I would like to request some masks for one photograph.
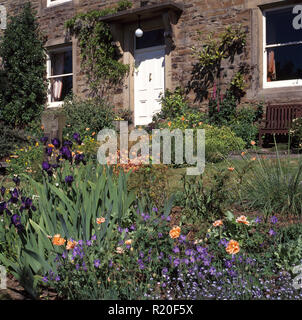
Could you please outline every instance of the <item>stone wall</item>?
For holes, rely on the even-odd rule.
[[[241,23],[250,29],[249,9],[245,9],[244,4],[244,0],[225,0],[221,1],[213,0],[187,0],[182,2],[184,3],[184,10],[176,27],[177,31],[175,41],[176,49],[171,52],[172,76],[171,82],[173,87],[180,86],[186,86],[190,78],[192,67],[194,60],[191,54],[191,48],[193,45],[197,47],[202,45],[202,41],[197,41],[197,31],[201,31],[205,38],[211,32],[218,34],[224,29],[226,25],[230,25]],[[89,11],[115,5],[119,0],[103,1],[105,0],[74,0],[65,4],[47,8],[46,4],[47,0],[30,0],[37,12],[42,32],[48,36],[47,46],[69,41],[64,37],[65,33],[64,26],[64,22],[75,15],[76,13]],[[85,96],[88,93],[84,75],[81,71],[80,64],[79,50],[77,47],[75,60],[76,64],[75,71],[75,93]],[[20,7],[25,1],[17,0],[5,0],[0,2],[7,7],[9,15],[16,13]],[[232,74],[233,66],[225,66],[224,76],[224,82],[228,82]],[[142,1],[138,0],[133,0],[133,8],[140,7]],[[249,62],[248,49],[246,57],[242,57],[239,59]],[[158,3],[165,2],[165,0],[154,0],[148,3]],[[114,97],[113,102],[119,101],[122,105],[122,98]],[[193,102],[195,98],[193,93],[190,93],[190,98]]]
[[[198,31],[202,32],[202,37],[205,39],[211,31],[216,35],[222,32],[227,25],[242,24],[248,31],[246,52],[236,59],[232,65],[225,63],[223,73],[223,84],[228,84],[240,62],[246,62],[253,68],[252,79],[248,87],[244,101],[255,101],[259,99],[282,102],[300,100],[302,95],[300,88],[261,90],[261,63],[259,42],[261,44],[261,12],[257,5],[264,3],[284,3],[294,1],[266,0],[262,1],[254,0],[174,0],[184,4],[184,10],[175,28],[175,43],[176,47],[171,53],[171,89],[180,86],[186,86],[191,77],[192,66],[196,61],[192,55],[191,46],[200,47],[204,41],[198,41]],[[118,0],[76,0],[60,5],[47,8],[46,4],[47,0],[30,0],[37,12],[41,29],[48,37],[47,45],[51,46],[70,41],[74,43],[74,93],[84,96],[88,94],[88,87],[83,73],[80,67],[80,54],[79,49],[76,45],[76,39],[69,39],[65,38],[64,22],[78,13],[112,6],[117,4]],[[0,0],[1,4],[5,5],[10,15],[14,15],[25,1],[19,0]],[[112,96],[112,103],[118,108],[123,108],[123,91],[121,87],[118,94]],[[142,4],[163,3],[167,0],[133,0],[133,7],[138,8]],[[195,100],[194,92],[190,92],[189,97],[193,104]],[[203,107],[199,102],[195,102],[196,106]]]

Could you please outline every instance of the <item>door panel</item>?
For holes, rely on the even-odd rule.
[[[149,50],[144,52],[137,52],[135,55],[134,89],[134,111],[135,125],[146,125],[152,122],[153,115],[161,110],[160,96],[165,91],[165,51],[163,47],[162,49]]]

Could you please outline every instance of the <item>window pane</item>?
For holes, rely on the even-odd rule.
[[[302,45],[290,45],[292,46],[287,46],[270,49],[267,52],[267,70],[268,72],[267,77],[267,81],[274,81],[287,80],[302,79]]]
[[[51,56],[51,66],[52,72],[51,70],[51,75],[59,75],[72,73],[72,51],[70,48],[70,50],[62,52],[56,53],[52,53]]]
[[[296,15],[292,13],[293,7],[289,8],[271,11],[266,12],[266,41],[267,45],[273,44],[293,42],[294,41],[302,41],[302,29],[296,30],[293,26],[293,20]]]
[[[159,29],[157,30],[156,30],[144,32],[143,37],[139,38],[136,38],[136,49],[141,49],[156,46],[163,45],[165,44],[164,33],[164,29]]]
[[[66,77],[62,77],[51,79],[51,102],[54,102],[63,101],[66,96],[70,93],[72,92],[73,84],[73,78],[72,76],[68,76]]]

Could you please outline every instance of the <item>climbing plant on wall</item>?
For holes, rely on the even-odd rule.
[[[81,66],[86,75],[91,91],[91,96],[100,96],[104,97],[104,93],[120,84],[129,71],[129,65],[126,65],[119,61],[121,56],[117,47],[114,43],[114,40],[109,25],[100,20],[103,17],[132,7],[131,1],[120,1],[116,7],[112,8],[108,8],[101,10],[96,10],[85,13],[81,13],[66,22],[65,26],[70,35],[75,36],[78,40],[78,44],[81,51]]]
[[[246,45],[246,39],[247,31],[241,25],[237,26],[227,26],[224,31],[218,38],[214,38],[213,32],[209,35],[206,40],[202,40],[203,44],[202,49],[193,47],[193,54],[197,59],[197,63],[193,66],[192,77],[188,85],[188,89],[194,91],[196,95],[196,100],[201,101],[208,96],[208,90],[212,87],[214,83],[219,83],[222,70],[223,70],[222,65],[223,60],[227,60],[229,63],[233,63],[236,56],[242,53]],[[235,74],[231,82],[229,89],[234,91],[234,93],[238,95],[238,99],[243,94],[244,86],[243,75],[248,72],[248,66],[241,64],[238,71]]]

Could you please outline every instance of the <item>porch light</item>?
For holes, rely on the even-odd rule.
[[[137,38],[141,38],[142,37],[144,33],[142,29],[141,28],[140,15],[138,15],[138,27],[135,32],[135,34]]]

